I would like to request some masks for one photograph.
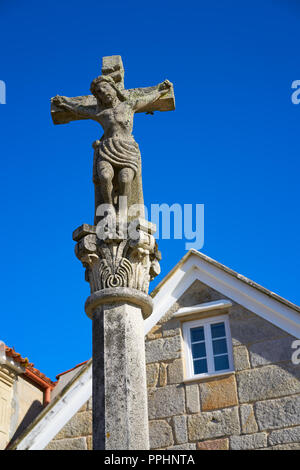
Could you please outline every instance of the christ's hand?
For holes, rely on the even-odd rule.
[[[172,87],[172,83],[168,80],[167,79],[159,85],[159,90],[161,91],[166,90],[166,91],[170,89]]]

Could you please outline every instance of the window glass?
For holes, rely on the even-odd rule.
[[[224,322],[220,322],[222,323],[215,323],[211,325],[211,330],[212,338],[216,338],[225,337],[226,335],[225,330],[225,326]]]
[[[191,331],[191,342],[203,341],[204,339],[204,329],[203,327],[200,327],[196,328],[192,328]]]
[[[208,370],[207,365],[207,360],[205,359],[201,359],[199,360],[195,360],[193,361],[194,365],[194,374],[197,375],[195,374],[207,373]]]
[[[205,342],[200,342],[202,343],[196,343],[192,344],[192,354],[194,359],[206,357],[206,351]]]
[[[190,348],[191,360],[190,364],[192,368],[191,373],[195,375],[204,374],[206,373],[211,374],[221,371],[228,371],[231,367],[228,348],[228,339],[226,335],[226,330],[225,321],[214,322],[212,318],[212,321],[206,320],[199,326],[188,328],[188,332],[190,339]]]
[[[227,353],[227,349],[226,338],[222,338],[224,339],[213,340],[213,351],[214,355],[222,354]]]
[[[207,373],[208,369],[207,365],[206,352],[206,348],[204,331],[204,327],[200,326],[202,327],[194,328],[190,329],[191,340],[191,344],[192,356],[193,360],[194,374]]]
[[[228,356],[226,355],[222,356],[216,356],[214,357],[215,371],[225,370],[229,369],[229,363]]]
[[[227,348],[226,337],[225,322],[221,322],[219,323],[211,324],[211,330],[212,342],[214,358],[214,363],[215,371],[225,370],[229,369],[229,361]]]

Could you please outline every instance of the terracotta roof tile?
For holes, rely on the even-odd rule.
[[[15,348],[9,348],[9,347],[5,345],[5,351],[6,355],[13,358],[15,362],[19,363],[21,365],[26,368],[25,375],[27,370],[28,370],[38,378],[42,379],[44,381],[53,387],[55,386],[56,382],[54,382],[44,374],[34,367],[34,364],[29,362],[28,358],[23,358],[20,353],[18,353],[13,349]],[[31,374],[31,378],[33,378],[32,376]]]
[[[6,355],[13,358],[15,362],[17,362],[21,364],[22,366],[26,367],[33,366],[34,364],[29,362],[28,358],[24,358],[18,353],[13,349],[15,348],[10,348],[7,346],[5,346],[5,351]]]

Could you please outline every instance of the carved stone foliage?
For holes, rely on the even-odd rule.
[[[138,227],[136,232],[137,236],[123,235],[101,240],[97,236],[95,226],[90,226],[84,225],[75,231],[74,239],[78,242],[75,248],[76,255],[81,261],[86,269],[86,280],[90,283],[91,293],[109,288],[123,287],[127,287],[138,290],[147,294],[150,281],[161,272],[159,264],[160,256],[155,239],[149,231],[153,230],[153,225],[143,221],[143,224]]]

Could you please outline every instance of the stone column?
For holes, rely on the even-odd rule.
[[[158,261],[160,257],[153,234],[155,227],[142,219],[133,222],[137,229],[137,237],[115,237],[104,241],[97,238],[95,226],[84,225],[75,231],[73,237],[77,241],[76,254],[86,268],[86,280],[90,283],[91,293],[85,304],[86,313],[93,320],[93,450],[149,450],[148,416],[144,335],[144,320],[152,313],[152,301],[148,293],[149,282],[159,271]]]
[[[172,82],[165,80],[155,86],[144,88],[124,89],[124,66],[120,56],[103,57],[102,76],[94,79],[90,87],[92,94],[73,98],[57,95],[51,99],[51,115],[55,124],[64,124],[74,120],[91,119],[99,123],[104,132],[100,140],[94,141],[93,180],[95,187],[95,226],[85,225],[74,231],[73,237],[76,242],[76,254],[86,268],[86,280],[90,283],[91,293],[86,305],[86,312],[93,319],[94,389],[94,449],[145,449],[149,448],[148,439],[144,350],[143,318],[151,313],[151,301],[147,294],[150,280],[159,273],[159,254],[153,235],[155,230],[152,224],[140,218],[131,220],[137,214],[144,216],[140,149],[132,134],[134,113],[175,110],[175,102]],[[109,229],[106,234],[106,221]]]

